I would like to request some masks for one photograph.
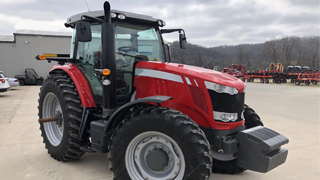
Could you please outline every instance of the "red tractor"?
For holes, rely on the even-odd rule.
[[[285,162],[288,151],[280,146],[289,142],[286,137],[270,129],[264,127],[258,115],[251,108],[244,104],[246,87],[242,81],[232,76],[204,68],[172,63],[166,59],[164,42],[162,37],[163,33],[179,32],[180,45],[184,50],[186,43],[186,37],[183,29],[161,29],[166,24],[162,20],[147,16],[110,9],[110,4],[105,2],[103,11],[93,11],[75,15],[67,19],[65,26],[74,29],[70,54],[42,54],[35,57],[40,60],[57,61],[60,65],[54,66],[50,73],[50,77],[42,84],[39,100],[39,118],[40,128],[44,142],[49,154],[58,161],[70,161],[78,159],[85,153],[108,153],[109,167],[113,174],[114,179],[152,180],[175,179],[208,179],[212,171],[224,173],[238,173],[247,169],[259,172],[267,172]],[[148,46],[148,53],[140,49],[141,45]]]

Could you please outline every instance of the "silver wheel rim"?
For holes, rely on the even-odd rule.
[[[44,128],[48,141],[54,146],[58,146],[61,142],[63,136],[63,132],[64,126],[63,116],[60,124],[57,123],[59,122],[49,122],[43,123]],[[61,107],[59,101],[56,96],[53,93],[49,92],[51,93],[47,93],[45,97],[43,102],[42,113],[42,118],[50,118],[55,117],[57,113],[60,113],[62,116],[62,112]]]
[[[126,168],[129,175],[131,179],[140,180],[148,179],[149,180],[157,180],[178,179],[182,179],[185,171],[185,160],[182,152],[180,148],[176,142],[172,138],[162,133],[153,131],[149,131],[140,134],[133,139],[128,146],[126,151],[125,160]],[[157,171],[152,170],[148,166],[146,160],[147,155],[155,148],[163,150],[167,155],[169,159],[166,165],[163,170]]]

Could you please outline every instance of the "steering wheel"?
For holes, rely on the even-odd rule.
[[[122,51],[126,53],[130,51],[133,51],[138,52],[138,49],[134,47],[130,46],[122,46],[124,47],[120,47],[119,46],[118,51]]]

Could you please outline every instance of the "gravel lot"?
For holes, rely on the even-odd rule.
[[[287,162],[281,166],[265,174],[248,171],[238,175],[230,175],[212,174],[210,180],[218,179],[221,180],[255,180],[259,179],[277,180],[318,180],[320,176],[319,159],[320,161],[319,134],[319,125],[320,117],[319,113],[320,105],[320,86],[308,86],[304,85],[296,86],[289,83],[285,84],[273,84],[247,83],[247,88],[246,103],[254,109],[262,119],[265,125],[270,128],[275,130],[288,137],[290,142],[285,146],[289,151]],[[46,179],[69,180],[112,179],[112,174],[108,169],[108,165],[107,154],[85,154],[80,160],[73,162],[58,162],[50,157],[44,147],[37,120],[37,111],[39,86],[21,86],[0,94],[0,179],[9,180],[19,180],[24,179],[41,180]]]

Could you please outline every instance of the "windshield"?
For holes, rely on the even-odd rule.
[[[165,60],[161,38],[158,31],[153,27],[126,23],[114,22],[115,28],[115,47],[116,59],[122,59],[125,61],[131,56],[142,55],[146,55],[150,61],[160,61],[164,62]],[[95,56],[99,56],[99,52],[101,55],[101,25],[97,24],[91,26],[92,36],[92,41],[87,43],[79,42],[77,55],[77,59],[81,59],[85,61],[95,57]],[[72,44],[70,56],[73,56],[73,43]],[[72,42],[74,42],[75,30],[74,30]]]

